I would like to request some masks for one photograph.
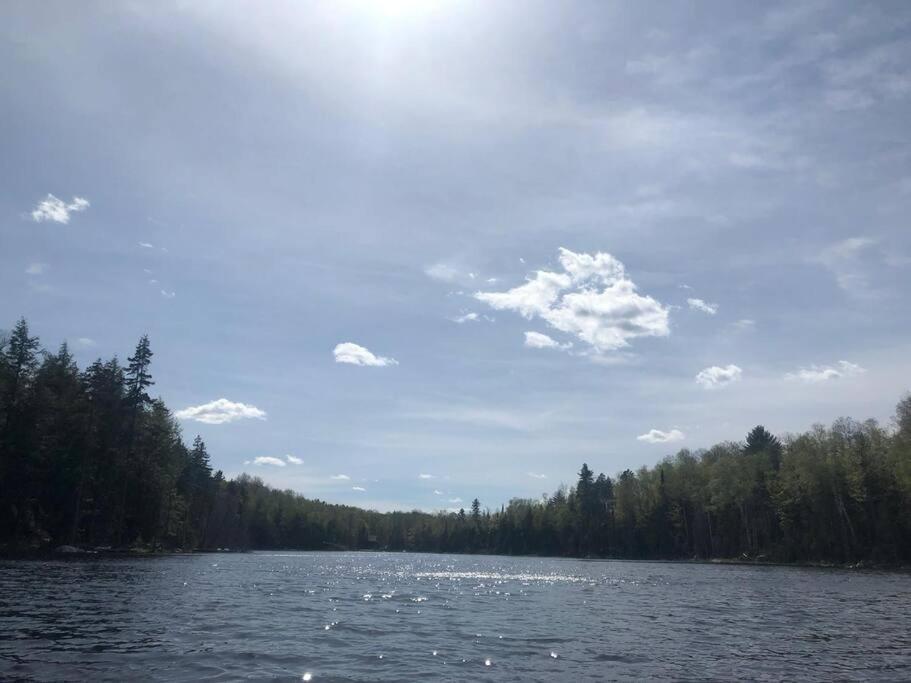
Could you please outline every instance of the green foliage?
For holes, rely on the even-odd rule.
[[[911,395],[899,400],[893,428],[846,419],[780,440],[758,425],[742,443],[722,443],[697,453],[684,449],[651,468],[623,471],[614,479],[582,465],[575,485],[535,499],[514,499],[497,511],[483,510],[479,499],[458,513],[376,512],[309,499],[290,491],[278,491],[245,474],[231,481],[212,469],[209,451],[200,436],[187,448],[176,421],[161,400],[150,397],[152,346],[143,335],[124,369],[116,358],[96,361],[80,372],[65,343],[55,354],[43,353],[24,320],[0,340],[0,546],[71,544],[128,547],[143,543],[158,548],[216,548],[375,549],[642,558],[744,557],[794,561],[803,560],[908,562],[911,558]]]

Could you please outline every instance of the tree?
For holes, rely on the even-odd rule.
[[[757,425],[747,435],[743,454],[752,455],[759,453],[765,453],[768,455],[772,468],[777,471],[780,467],[780,461],[783,448],[779,439],[766,430],[763,425]]]
[[[143,407],[152,402],[146,390],[154,384],[149,370],[153,353],[150,348],[150,343],[147,335],[143,335],[140,339],[133,355],[129,358],[126,374],[127,397],[130,404],[136,408]]]

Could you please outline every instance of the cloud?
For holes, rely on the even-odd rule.
[[[785,378],[789,380],[797,380],[809,383],[819,383],[834,379],[841,379],[856,376],[867,371],[859,365],[844,360],[840,360],[833,366],[821,366],[813,365],[808,368],[800,368],[797,372],[785,374]]]
[[[431,474],[422,473],[418,475],[419,479],[427,480],[436,478],[435,477],[435,476]]]
[[[648,432],[636,437],[638,440],[650,443],[667,443],[681,441],[685,438],[685,434],[681,431],[677,429],[673,429],[668,432],[656,429],[652,429]]]
[[[280,458],[268,456],[261,456],[254,458],[253,465],[266,465],[279,467],[283,467],[287,464],[282,460]]]
[[[722,387],[737,381],[742,377],[742,369],[736,365],[730,364],[724,367],[712,366],[704,369],[696,375],[696,382],[705,388],[710,389],[718,387]]]
[[[301,458],[287,454],[286,454],[285,458],[290,464],[299,465],[303,464],[303,460]]]
[[[610,254],[601,252],[594,254],[576,253],[561,247],[559,259],[563,272],[538,271],[524,284],[504,292],[476,292],[474,297],[497,310],[513,310],[527,319],[540,318],[559,331],[574,335],[600,353],[618,350],[629,346],[631,339],[648,336],[665,336],[669,334],[668,309],[651,297],[639,295],[635,284],[627,277],[623,264]]]
[[[332,475],[330,478],[333,480],[350,480],[350,476],[349,476],[345,474],[339,474],[335,475]]]
[[[688,298],[687,301],[690,309],[700,311],[710,315],[715,315],[718,310],[718,305],[710,303],[698,298]]]
[[[542,480],[547,478],[547,475],[541,473],[529,472],[527,474],[529,477],[537,479]]]
[[[470,322],[477,321],[479,318],[478,314],[474,312],[470,312],[466,314],[452,319],[454,323],[455,322],[461,324],[466,322]]]
[[[142,248],[150,249],[154,249],[155,248],[153,244],[146,242],[139,242],[138,245]]]
[[[78,346],[84,348],[90,348],[96,346],[96,342],[93,339],[85,337],[80,337],[75,340]]]
[[[755,329],[755,320],[749,319],[740,319],[730,324],[735,330],[742,331],[749,331]]]
[[[460,278],[460,271],[449,265],[441,263],[436,263],[424,269],[425,274],[433,279],[445,282],[454,282]]]
[[[46,198],[38,203],[37,207],[31,212],[31,217],[34,222],[41,222],[50,221],[65,224],[69,223],[71,214],[84,211],[90,206],[90,202],[86,199],[79,197],[73,197],[71,202],[67,203],[49,193]]]
[[[529,348],[540,349],[544,349],[551,348],[565,350],[572,347],[572,342],[563,343],[559,343],[548,335],[532,331],[526,331],[524,345]]]
[[[176,417],[183,420],[191,420],[208,424],[223,424],[239,420],[252,418],[265,420],[267,413],[254,406],[238,402],[233,402],[223,397],[208,403],[197,406],[191,406],[175,412]]]
[[[449,503],[462,503],[463,501],[460,497],[456,497],[448,500]]]
[[[827,268],[834,276],[839,287],[850,295],[860,297],[867,296],[872,293],[870,289],[868,270],[864,263],[864,254],[868,249],[876,244],[876,240],[865,237],[854,237],[833,244],[822,250],[816,260]]]
[[[343,363],[361,366],[370,366],[381,367],[394,365],[398,365],[398,361],[394,359],[375,355],[366,348],[354,343],[348,342],[338,344],[335,348],[333,352],[336,363]]]
[[[436,495],[444,495],[444,492],[436,489],[432,492]]]
[[[37,262],[29,264],[25,271],[26,274],[35,276],[44,274],[47,270],[49,266],[45,263],[39,263]]]
[[[352,486],[352,489],[353,491],[362,492],[366,491],[366,488],[359,486]]]
[[[171,299],[172,299],[176,297],[176,292],[172,291],[168,291],[163,289],[161,290],[161,294],[164,298]]]

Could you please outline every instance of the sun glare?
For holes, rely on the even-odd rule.
[[[382,18],[395,19],[405,19],[423,16],[433,13],[443,5],[442,0],[352,0],[350,4],[361,11],[370,13]]]

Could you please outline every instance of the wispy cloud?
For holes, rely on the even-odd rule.
[[[452,321],[461,324],[468,322],[474,322],[479,320],[478,314],[474,312],[469,312],[469,313],[453,318]]]
[[[90,202],[86,199],[81,197],[73,197],[71,202],[67,203],[51,194],[48,194],[46,198],[39,202],[35,209],[31,213],[31,217],[34,222],[54,222],[62,224],[68,224],[70,220],[71,214],[84,211],[90,206]]]
[[[830,380],[846,378],[856,376],[865,372],[865,369],[858,365],[844,360],[840,360],[834,365],[813,365],[807,368],[801,368],[794,372],[786,374],[785,378],[789,380],[797,380],[809,383],[820,383]]]
[[[532,478],[536,479],[543,480],[547,478],[547,475],[541,473],[529,472],[528,471],[527,475]]]
[[[176,292],[172,291],[168,291],[163,289],[160,292],[163,298],[172,299],[176,297]]]
[[[77,345],[82,348],[90,348],[96,346],[96,342],[92,339],[87,337],[80,337],[75,340]]]
[[[540,318],[556,330],[573,335],[600,353],[615,351],[629,346],[633,338],[651,336],[666,336],[670,333],[667,308],[649,296],[640,295],[635,284],[628,277],[622,263],[608,253],[576,253],[561,247],[559,259],[563,272],[539,270],[524,284],[504,292],[476,292],[475,298],[498,310],[512,310],[528,319]]]
[[[190,420],[208,424],[224,424],[243,419],[255,419],[266,420],[267,413],[254,406],[238,402],[233,402],[225,398],[218,399],[201,405],[188,407],[176,412],[175,417],[184,420]]]
[[[718,305],[713,303],[709,303],[699,298],[688,298],[687,302],[691,310],[699,311],[711,315],[715,315],[718,310]]]
[[[418,475],[418,479],[427,480],[434,479],[435,477],[434,475],[425,473],[422,473]]]
[[[253,465],[265,465],[279,467],[283,467],[287,464],[281,459],[276,457],[268,456],[261,456],[254,458]]]
[[[345,474],[337,474],[330,477],[333,480],[350,480],[350,476],[349,476]]]
[[[352,486],[352,490],[354,491],[361,492],[365,492],[367,489],[363,487],[359,486]]]
[[[443,263],[437,263],[425,268],[424,271],[427,276],[433,279],[444,282],[454,282],[460,279],[460,271],[454,267]]]
[[[685,439],[685,434],[681,431],[677,429],[672,429],[669,431],[664,431],[656,429],[652,429],[644,434],[637,436],[637,440],[643,441],[649,443],[667,443],[681,441]]]
[[[456,498],[451,498],[447,501],[450,503],[457,504],[457,503],[461,503],[464,501],[459,497],[454,497]]]
[[[740,380],[742,376],[742,369],[734,364],[730,364],[724,367],[716,366],[712,366],[704,369],[696,375],[696,382],[707,389],[723,387]]]
[[[348,342],[338,344],[335,348],[333,352],[336,363],[349,364],[360,366],[369,366],[380,367],[398,365],[398,361],[394,359],[375,355],[366,348],[357,344]]]
[[[870,286],[869,277],[869,264],[865,262],[864,257],[877,242],[873,239],[868,237],[854,237],[833,244],[822,250],[816,260],[825,266],[834,276],[839,287],[851,296],[860,297],[868,297],[873,293]]]
[[[288,454],[286,454],[285,458],[290,464],[299,465],[303,464],[303,460],[301,458]]]
[[[147,249],[153,249],[155,248],[153,244],[146,242],[139,242],[138,245],[139,247]]]
[[[28,265],[25,271],[25,273],[29,275],[36,276],[46,273],[49,267],[48,264],[44,263],[35,262]]]

